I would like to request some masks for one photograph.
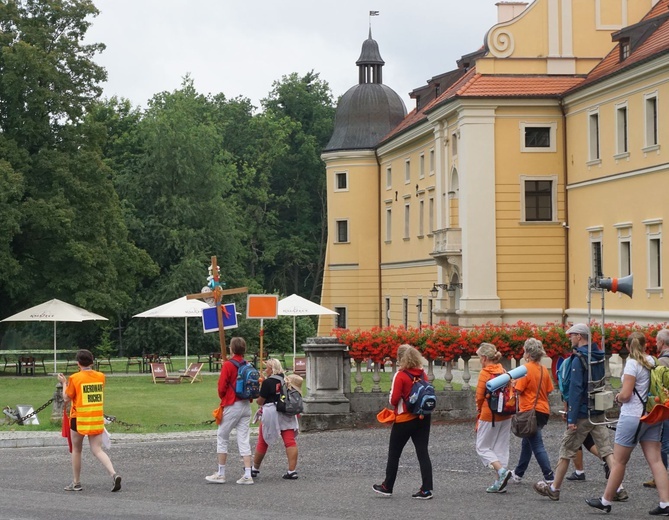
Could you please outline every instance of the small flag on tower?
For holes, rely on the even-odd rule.
[[[380,12],[378,11],[369,11],[369,16],[379,16]]]

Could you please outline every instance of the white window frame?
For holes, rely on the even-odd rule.
[[[348,171],[338,171],[340,172],[335,172],[334,179],[335,184],[334,189],[335,192],[345,192],[349,191],[349,180]],[[339,187],[339,179],[343,177],[345,180],[345,187],[343,188]]]
[[[411,181],[411,160],[406,158],[405,163],[405,184],[409,184]]]
[[[599,109],[590,111],[587,115],[588,143],[588,164],[601,163],[600,125]]]
[[[405,240],[409,240],[410,238],[410,213],[411,215],[410,207],[410,203],[405,203],[404,206],[404,234],[403,239]]]
[[[557,122],[519,122],[520,138],[520,148],[521,152],[532,153],[547,153],[556,152],[557,134]],[[527,147],[525,143],[526,131],[527,127],[534,128],[549,128],[549,146],[545,147]]]
[[[385,242],[388,243],[392,242],[392,208],[390,207],[386,207],[386,225]]]
[[[457,157],[458,153],[458,142],[457,144],[458,138],[458,132],[456,132],[451,135],[451,153],[453,158]]]
[[[435,228],[435,200],[433,196],[428,198],[428,234],[433,235]]]
[[[627,102],[615,105],[615,118],[616,126],[615,124],[616,138],[616,153],[615,158],[625,157],[629,156],[629,115]]]
[[[426,154],[422,153],[419,156],[419,179],[424,179],[425,177],[425,155]]]
[[[335,239],[334,243],[341,244],[345,244],[350,243],[350,228],[348,219],[335,219]],[[340,236],[339,231],[340,224],[346,224],[346,241],[339,241]]]
[[[589,235],[589,241],[590,245],[589,249],[590,259],[590,274],[591,278],[596,279],[605,273],[604,266],[604,260],[603,255],[604,251],[603,246],[603,227],[599,226],[587,228]],[[596,247],[598,248],[600,260],[600,273],[596,272],[596,256],[594,253]]]
[[[663,264],[662,245],[662,219],[643,220],[646,227],[647,255],[647,292],[652,293],[663,292],[662,268]]]
[[[418,237],[420,238],[424,237],[424,229],[425,219],[424,215],[425,207],[424,199],[420,199],[419,202],[419,222]]]
[[[644,94],[644,118],[645,122],[644,141],[644,151],[655,149],[659,147],[659,116],[658,94],[656,90],[655,92]]]
[[[432,176],[435,174],[435,153],[434,149],[430,149],[429,152],[429,175]]]
[[[619,258],[618,275],[621,278],[632,274],[632,223],[622,223],[616,224],[613,226],[617,229]]]
[[[544,224],[548,222],[557,222],[557,191],[558,177],[557,175],[543,176],[520,175],[520,182],[521,222],[531,224]],[[538,220],[526,221],[525,185],[527,181],[551,181],[551,220]]]
[[[392,167],[387,165],[386,170],[386,189],[389,190],[392,188]]]

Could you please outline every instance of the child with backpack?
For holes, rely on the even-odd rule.
[[[239,484],[253,484],[251,472],[250,422],[251,416],[251,401],[258,396],[258,372],[245,361],[246,345],[245,340],[240,337],[236,337],[231,340],[229,349],[231,357],[222,364],[221,372],[218,383],[218,393],[222,410],[222,420],[218,427],[217,436],[217,447],[218,469],[215,473],[206,477],[207,482],[221,484],[227,482],[225,474],[229,440],[232,429],[236,429],[238,448],[244,464],[244,475],[235,482]]]
[[[395,412],[395,420],[392,426],[390,436],[385,480],[380,484],[372,485],[374,491],[385,496],[392,496],[400,459],[404,447],[410,438],[414,445],[420,468],[422,483],[421,487],[411,498],[426,500],[432,498],[433,479],[432,466],[428,450],[431,421],[431,414],[423,409],[423,414],[411,413],[409,407],[414,380],[418,378],[427,382],[427,377],[423,369],[423,359],[419,351],[413,347],[405,344],[400,346],[397,351],[397,363],[398,369],[393,378],[390,393],[389,401]]]
[[[298,476],[296,469],[298,458],[298,447],[296,441],[299,430],[297,415],[288,415],[277,410],[277,405],[280,401],[282,394],[285,394],[287,381],[279,359],[266,359],[265,364],[265,378],[261,386],[257,403],[261,412],[261,423],[251,472],[253,477],[259,476],[261,464],[269,447],[281,439],[284,445],[288,462],[288,469],[281,478],[288,480],[296,480]]]
[[[478,412],[476,446],[477,454],[484,465],[491,468],[495,471],[496,480],[485,490],[489,493],[504,493],[512,473],[508,470],[511,415],[503,415],[492,411],[488,403],[486,384],[489,380],[506,373],[500,362],[502,355],[497,350],[495,346],[489,343],[482,343],[476,353],[479,357],[482,368],[478,380],[476,392],[476,404]]]

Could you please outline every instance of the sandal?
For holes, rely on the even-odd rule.
[[[287,472],[281,477],[284,479],[293,480],[298,479],[298,475],[296,471],[292,472]]]

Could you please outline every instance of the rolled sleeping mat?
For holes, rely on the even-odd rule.
[[[512,379],[518,379],[527,375],[527,369],[525,365],[522,365],[507,372],[489,380],[486,384],[486,389],[490,392],[492,392],[507,385]]]

